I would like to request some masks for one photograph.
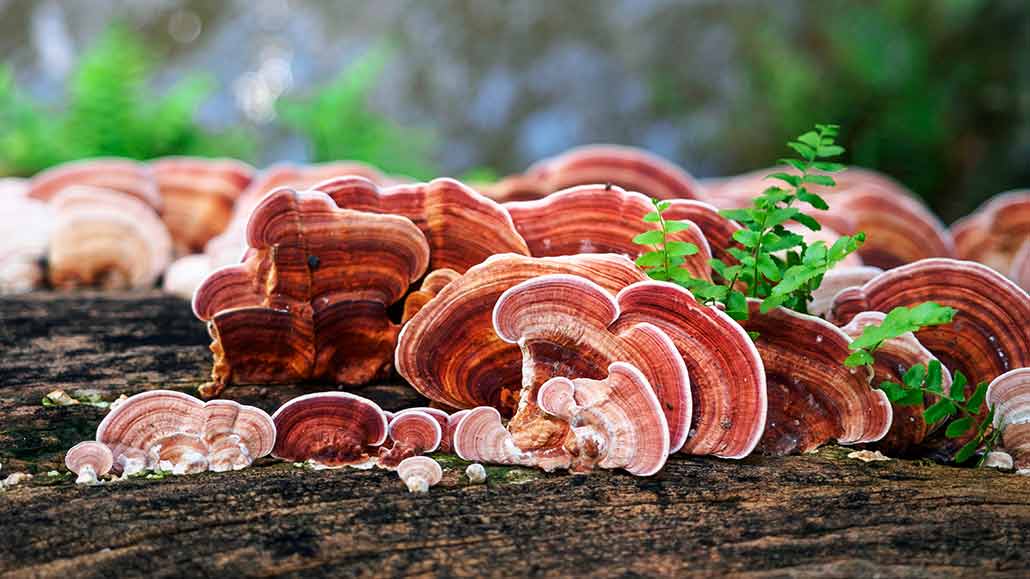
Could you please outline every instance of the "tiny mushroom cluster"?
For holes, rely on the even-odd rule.
[[[450,178],[410,184],[360,164],[280,165],[256,174],[246,165],[223,160],[167,159],[144,165],[112,160],[62,167],[24,184],[11,182],[0,189],[8,206],[32,206],[53,231],[20,244],[15,255],[0,255],[0,272],[31,269],[45,248],[53,285],[145,286],[161,275],[171,256],[190,252],[165,273],[165,287],[193,294],[192,309],[211,334],[214,365],[204,396],[216,396],[233,384],[314,382],[349,389],[398,375],[432,404],[391,413],[351,391],[317,392],[288,401],[270,417],[255,408],[164,391],[135,395],[109,414],[92,440],[68,451],[67,465],[85,482],[112,472],[164,469],[179,473],[242,468],[266,453],[286,461],[395,470],[410,490],[421,493],[442,480],[442,468],[426,453],[453,453],[470,462],[469,481],[486,480],[481,463],[568,470],[621,469],[640,477],[658,473],[673,453],[741,459],[756,451],[773,455],[805,453],[831,442],[895,454],[916,454],[951,444],[922,412],[936,401],[932,394],[922,405],[898,405],[876,384],[900,380],[912,367],[942,362],[944,391],[952,385],[951,369],[969,378],[968,396],[980,381],[991,383],[987,396],[1004,449],[990,459],[1030,473],[1030,296],[1030,200],[1026,191],[1004,194],[948,230],[910,191],[886,176],[856,167],[841,173],[837,189],[826,189],[828,227],[809,238],[828,242],[864,230],[869,241],[825,274],[805,313],[749,300],[746,321],[670,282],[652,280],[632,261],[646,252],[636,238],[660,198],[665,218],[678,222],[668,240],[692,247],[676,264],[694,279],[713,281],[712,257],[733,264],[742,227],[716,209],[742,206],[769,184],[762,172],[701,183],[667,160],[628,147],[590,146],[538,163],[520,175],[474,189]],[[956,309],[955,321],[891,338],[878,347],[869,366],[849,368],[842,363],[865,328],[881,323],[892,309],[932,302]]]

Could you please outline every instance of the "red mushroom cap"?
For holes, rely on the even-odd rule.
[[[254,167],[233,159],[211,159],[196,157],[166,157],[151,162],[150,166],[159,192],[164,202],[162,216],[175,242],[179,255],[202,251],[207,241],[227,228],[237,196],[250,184],[255,172]]]
[[[913,333],[907,333],[899,337],[887,340],[880,345],[874,353],[874,385],[887,381],[901,383],[904,373],[915,365],[926,365],[937,358],[916,339]],[[874,444],[876,448],[883,450],[892,456],[908,453],[923,443],[927,438],[940,424],[927,424],[923,416],[925,408],[936,401],[936,397],[932,395],[926,405],[893,405],[893,419],[890,430],[884,438]],[[864,312],[857,315],[846,325],[841,328],[843,332],[853,339],[859,337],[867,326],[882,323],[886,315],[881,312]],[[949,369],[942,367],[942,387],[945,392],[949,391],[952,380]]]
[[[448,284],[412,318],[401,331],[396,352],[396,370],[418,391],[431,400],[459,409],[487,405],[499,408],[506,415],[512,414],[518,401],[521,384],[522,355],[518,347],[504,341],[497,336],[492,325],[492,313],[495,302],[505,290],[527,279],[550,273],[567,273],[587,277],[613,293],[630,284],[647,277],[625,257],[610,255],[582,255],[553,258],[534,258],[511,254],[491,257]]]
[[[551,446],[556,438],[565,436],[563,425],[538,411],[534,404],[539,386],[555,376],[601,380],[609,375],[609,367],[615,362],[626,362],[640,370],[652,388],[665,414],[672,450],[683,447],[691,425],[691,388],[686,366],[675,345],[666,333],[651,323],[626,324],[615,330],[615,323],[620,314],[619,305],[612,294],[586,278],[564,274],[552,274],[532,278],[510,288],[498,298],[493,311],[494,328],[501,339],[519,346],[523,353],[522,391],[520,407],[512,421],[511,430],[519,447],[525,450]]]
[[[338,208],[324,192],[296,192],[285,188],[268,195],[255,210],[246,231],[251,248],[244,263],[214,271],[197,290],[192,304],[197,317],[210,323],[216,357],[213,376],[216,387],[231,382],[259,382],[327,378],[343,384],[361,384],[389,373],[399,327],[391,321],[386,309],[404,296],[410,283],[422,275],[428,263],[429,247],[421,231],[405,217],[365,213]]]
[[[75,445],[66,453],[65,464],[68,470],[79,476],[86,467],[92,469],[93,476],[100,476],[108,474],[114,465],[114,458],[110,449],[105,444],[94,441],[84,441]]]
[[[461,273],[492,255],[503,253],[529,254],[526,244],[515,228],[507,211],[497,203],[454,179],[442,178],[426,183],[398,185],[382,189],[369,180],[357,177],[342,177],[317,184],[314,188],[329,194],[339,207],[374,213],[388,213],[407,217],[421,229],[430,243],[431,269],[451,269]]]
[[[461,276],[461,274],[451,269],[439,269],[431,272],[424,278],[419,290],[409,293],[405,299],[402,320],[402,324],[408,322],[426,303],[437,295],[447,284]]]
[[[850,338],[837,327],[821,319],[782,308],[776,308],[765,314],[761,313],[759,300],[749,300],[749,318],[742,324],[747,331],[759,332],[755,344],[762,358],[766,374],[768,394],[768,414],[765,433],[757,446],[760,451],[773,454],[805,453],[833,440],[844,445],[878,441],[886,435],[892,423],[891,406],[884,392],[872,388],[869,375],[861,369],[849,369],[842,363],[849,354]]]
[[[49,201],[66,188],[73,186],[86,186],[116,191],[136,198],[156,210],[162,210],[162,200],[150,168],[142,163],[124,158],[95,158],[64,163],[38,173],[30,180],[28,196],[45,201]]]
[[[108,414],[98,427],[96,439],[111,449],[118,470],[126,470],[130,463],[156,470],[165,461],[186,472],[243,468],[256,459],[269,453],[276,435],[272,419],[260,409],[222,400],[205,403],[189,395],[174,391],[156,390],[141,393],[128,398]]]
[[[887,312],[898,306],[912,307],[925,302],[932,302],[957,309],[953,323],[930,327],[916,333],[916,338],[952,371],[960,370],[969,378],[970,390],[980,381],[990,381],[1009,370],[1030,365],[1030,298],[1027,293],[993,269],[974,262],[945,259],[928,259],[884,272],[860,287],[847,289],[837,295],[831,308],[830,319],[838,324],[847,322],[860,312],[872,310]]]
[[[137,198],[117,191],[81,186],[71,186],[54,195],[50,202],[55,218],[49,241],[48,265],[51,284],[59,288],[99,285],[106,288],[150,288],[167,266],[171,257],[171,239],[165,226],[155,211]]]
[[[1001,446],[1012,456],[1015,468],[1022,472],[1030,468],[1030,368],[1016,368],[999,376],[988,385],[986,398],[987,406],[995,409],[993,427],[1002,430]]]
[[[868,266],[859,266],[855,267],[837,267],[832,269],[825,274],[818,288],[812,292],[812,299],[807,306],[810,314],[826,318],[830,314],[830,309],[837,294],[846,289],[861,286],[884,271],[880,268]]]
[[[289,401],[277,410],[272,417],[276,425],[277,435],[272,455],[278,458],[294,461],[312,460],[328,466],[354,465],[368,462],[374,454],[372,450],[387,441],[388,429],[386,417],[380,407],[371,400],[345,392],[323,392],[300,396]]]
[[[693,415],[690,421],[690,435],[681,451],[692,454],[713,454],[726,458],[742,458],[750,454],[761,437],[765,427],[767,407],[766,378],[761,358],[751,339],[739,325],[719,309],[699,304],[688,291],[674,284],[655,281],[633,283],[616,296],[621,314],[611,329],[616,332],[643,322],[654,324],[669,336],[685,363],[690,379]],[[679,448],[673,443],[673,452]]]
[[[635,258],[648,251],[649,247],[633,244],[633,238],[640,233],[644,224],[643,217],[655,209],[644,194],[627,191],[612,185],[582,185],[559,191],[539,200],[508,203],[505,206],[533,256],[542,257],[591,253],[615,253]],[[711,250],[700,228],[694,224],[687,229],[670,235],[673,240],[693,243],[700,249],[695,255],[685,257],[684,267],[695,277],[711,280]]]
[[[384,447],[379,450],[379,464],[386,468],[394,468],[404,459],[412,456],[437,450],[443,438],[443,429],[438,418],[422,410],[408,409],[397,413],[389,422],[388,429],[389,438],[392,444],[388,448]]]

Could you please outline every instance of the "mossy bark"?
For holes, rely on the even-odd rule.
[[[427,495],[410,495],[393,473],[380,470],[306,470],[266,459],[242,472],[125,481],[93,487],[75,486],[68,475],[47,477],[47,470],[61,470],[63,450],[91,435],[105,410],[91,406],[43,407],[39,401],[49,390],[96,390],[106,399],[162,386],[188,390],[204,382],[209,368],[206,333],[181,300],[149,294],[139,296],[43,295],[0,299],[0,450],[3,473],[34,471],[36,478],[0,494],[0,576],[176,576],[296,574],[585,575],[665,574],[706,575],[717,573],[804,576],[1019,576],[1030,566],[1030,478],[909,461],[865,463],[847,458],[845,449],[828,448],[815,455],[777,459],[756,457],[740,462],[703,458],[674,458],[663,472],[647,480],[605,471],[588,476],[551,475],[524,469],[491,468],[487,485],[468,485],[461,460],[445,459],[445,480]],[[312,386],[240,387],[226,393],[269,410]],[[377,386],[364,391],[391,409],[422,402],[403,386]]]

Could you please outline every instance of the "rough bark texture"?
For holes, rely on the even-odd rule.
[[[69,475],[47,476],[47,470],[62,470],[63,450],[90,437],[105,411],[91,406],[43,407],[39,401],[50,390],[97,390],[106,400],[158,386],[189,390],[204,382],[210,367],[206,333],[181,300],[152,294],[131,296],[43,295],[0,299],[0,458],[4,473],[35,472],[36,478],[0,493],[0,576],[174,576],[306,574],[359,575],[431,574],[452,575],[501,575],[752,574],[756,576],[1021,576],[1030,568],[1030,478],[909,461],[865,463],[845,458],[848,451],[832,447],[814,455],[777,459],[755,457],[742,462],[676,457],[660,475],[645,480],[606,471],[587,476],[550,475],[523,469],[493,468],[487,485],[469,486],[459,460],[445,459],[445,480],[427,495],[410,495],[392,472],[352,470],[311,471],[265,459],[246,471],[152,480],[139,479],[92,487],[75,486]],[[230,388],[227,394],[269,410],[313,385]],[[376,386],[362,391],[392,409],[422,402],[402,386]]]

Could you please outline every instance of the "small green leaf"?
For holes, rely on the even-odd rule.
[[[813,161],[816,157],[816,150],[810,146],[800,142],[791,142],[786,145],[806,160]]]
[[[746,298],[743,293],[737,290],[731,290],[728,295],[725,303],[726,307],[726,313],[735,319],[740,320],[747,319],[748,315],[748,307]]]
[[[777,160],[777,164],[782,165],[787,165],[793,167],[799,171],[804,172],[807,170],[808,166],[805,162],[795,159],[785,158]]]
[[[646,222],[652,223],[661,221],[661,215],[656,212],[650,212],[644,216],[643,221]]]
[[[673,233],[677,232],[684,231],[690,228],[690,223],[682,221],[668,220],[666,223],[666,231],[669,233]]]
[[[751,210],[747,209],[727,209],[719,211],[720,215],[730,220],[743,222],[751,219]]]
[[[979,446],[979,441],[973,440],[964,445],[955,455],[954,459],[954,463],[961,464],[965,462],[974,455]]]
[[[864,365],[872,365],[875,361],[872,355],[868,351],[860,349],[853,352],[846,358],[844,362],[847,367],[856,367]]]
[[[960,371],[956,370],[953,375],[953,379],[951,387],[949,392],[963,392],[963,396],[964,398],[965,387],[967,386],[968,382],[964,374]]]
[[[809,204],[817,209],[826,210],[829,208],[828,203],[820,196],[804,189],[798,191],[798,199]]]
[[[895,402],[898,406],[922,406],[925,404],[925,400],[923,391],[918,389],[905,390],[905,395]]]
[[[798,212],[793,218],[793,220],[801,224],[810,230],[815,231],[821,231],[821,225],[812,217],[806,214]]]
[[[950,400],[942,398],[925,410],[923,414],[925,421],[929,424],[934,424],[947,417],[953,415],[957,412],[957,407]]]
[[[988,382],[982,382],[977,385],[975,390],[968,400],[968,407],[972,413],[979,413],[984,402],[988,386]]]
[[[811,174],[804,177],[804,182],[819,185],[830,187],[834,187],[836,185],[835,181],[832,177],[825,175]]]
[[[756,247],[762,237],[758,232],[746,229],[735,231],[732,238],[746,247],[751,248]]]
[[[883,390],[889,401],[896,402],[904,398],[907,393],[905,389],[900,384],[889,381],[882,381],[876,388]]]
[[[827,145],[825,146],[819,146],[817,155],[821,158],[825,158],[834,157],[838,156],[844,153],[844,148],[840,146],[834,145]]]
[[[664,264],[665,256],[662,252],[657,251],[653,251],[642,254],[635,261],[636,265],[643,267],[656,267]]]
[[[665,237],[662,231],[658,230],[652,230],[637,235],[632,239],[633,243],[640,245],[655,245],[660,244],[664,241]]]
[[[945,434],[947,438],[957,438],[969,431],[973,424],[973,417],[968,416],[960,418],[950,423],[947,427]]]
[[[837,163],[824,161],[817,161],[811,164],[816,169],[825,172],[833,173],[843,171],[846,167],[845,165]]]
[[[760,336],[759,332],[755,331],[747,331],[748,335],[751,339],[752,341],[756,341],[759,337]]]
[[[757,260],[757,266],[761,274],[773,282],[780,281],[781,277],[781,270],[768,254],[759,254]]]
[[[688,256],[697,254],[699,250],[698,246],[693,243],[678,241],[668,241],[665,245],[665,249],[668,254],[672,256]]]
[[[920,363],[909,368],[903,376],[903,382],[910,388],[920,388],[926,375],[926,367]]]
[[[932,359],[927,366],[927,373],[925,381],[926,387],[930,391],[938,393],[943,393],[942,382],[942,367],[940,361],[936,359]]]
[[[671,202],[666,200],[661,200],[663,201],[658,201],[654,203],[656,207],[659,212],[664,212],[671,207]]]
[[[793,187],[797,187],[801,184],[802,180],[801,176],[781,172],[777,172],[766,176],[766,178],[783,181]]]

